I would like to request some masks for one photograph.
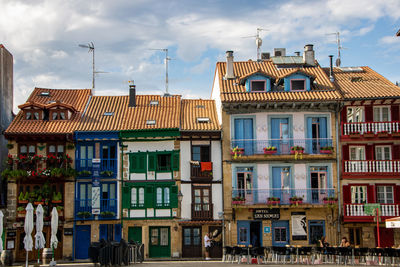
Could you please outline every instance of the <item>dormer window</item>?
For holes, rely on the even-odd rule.
[[[39,120],[40,118],[40,113],[37,111],[29,111],[25,112],[25,119],[28,120]]]
[[[293,79],[291,80],[290,81],[291,91],[304,91],[306,88],[306,80],[304,79]]]
[[[211,120],[207,117],[198,117],[197,120],[198,123],[209,123],[210,121]]]
[[[196,108],[200,108],[204,109],[206,107],[203,105],[196,105]]]
[[[159,101],[157,100],[151,100],[150,102],[150,106],[155,106],[159,105]]]
[[[58,110],[56,111],[52,111],[51,114],[51,120],[65,120],[66,118],[66,111],[62,110]]]
[[[257,81],[253,80],[252,82],[251,80],[251,86],[250,91],[255,92],[262,92],[266,91],[266,81]]]
[[[50,96],[50,92],[42,92],[38,95],[41,96]]]
[[[146,125],[155,125],[156,123],[156,121],[154,120],[147,120],[146,123]]]

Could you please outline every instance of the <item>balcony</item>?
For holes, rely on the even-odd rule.
[[[389,134],[395,133],[399,133],[400,131],[400,122],[396,121],[390,121],[388,122],[360,122],[346,123],[342,123],[342,135],[350,135],[351,133],[368,134],[377,134],[380,132],[386,132]]]
[[[250,190],[236,189],[232,189],[232,204],[235,205],[282,205],[305,204],[334,204],[335,200],[328,202],[330,198],[335,198],[335,189],[331,188],[326,189],[254,189]],[[303,200],[297,202],[293,201],[293,197],[301,198]],[[270,198],[280,199],[272,202],[268,199]]]
[[[400,174],[400,160],[343,160],[343,169],[344,175],[357,174],[372,174],[370,173],[385,175],[396,175]]]
[[[192,220],[213,220],[213,205],[212,203],[206,204],[198,204],[192,203],[191,206],[191,214]]]
[[[280,155],[290,155],[296,153],[291,148],[296,146],[303,148],[302,153],[307,154],[312,154],[316,155],[325,154],[332,154],[332,151],[328,151],[323,148],[332,147],[332,139],[328,138],[322,138],[320,139],[280,139],[258,140],[231,140],[231,148],[238,148],[243,149],[242,155],[248,156],[255,155],[263,154]],[[264,152],[264,148],[272,148],[276,148],[270,152]]]
[[[111,171],[113,175],[107,176],[109,175],[103,175],[101,176],[106,177],[115,178],[117,173],[117,159],[101,159],[100,168],[100,173],[106,171]],[[93,166],[92,159],[77,159],[76,162],[76,167],[78,172],[84,171],[88,171],[93,174]]]
[[[344,221],[347,222],[357,221],[362,222],[373,222],[375,216],[367,215],[364,210],[366,205],[362,204],[344,204]],[[391,217],[396,217],[400,216],[400,204],[379,204],[381,205],[380,216],[388,218]]]
[[[196,180],[212,180],[213,176],[212,171],[213,170],[212,166],[212,162],[208,163],[211,165],[211,170],[203,170],[202,172],[202,162],[197,163],[191,162],[190,165],[191,175],[191,179]]]
[[[78,200],[80,199],[76,200],[75,201],[75,218],[79,220],[90,220],[94,218],[92,214],[92,204],[91,199],[84,199]],[[99,217],[102,219],[115,219],[115,218],[117,214],[117,199],[101,199],[100,202],[100,213]]]

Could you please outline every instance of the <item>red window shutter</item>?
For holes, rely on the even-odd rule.
[[[374,146],[372,145],[367,145],[365,150],[366,152],[366,159],[369,160],[374,160]]]
[[[347,109],[345,106],[341,111],[341,123],[346,123],[347,121],[346,115]]]
[[[343,202],[344,204],[349,203],[351,203],[351,192],[350,187],[349,185],[345,185],[344,184],[342,193],[343,197]]]
[[[372,106],[365,106],[365,116],[366,122],[372,122],[373,120],[373,110]]]
[[[375,185],[368,185],[367,188],[367,202],[370,203],[375,203]]]
[[[393,155],[392,156],[394,157],[391,157],[395,160],[399,160],[400,158],[400,145],[393,145],[393,153],[392,151]]]
[[[343,145],[342,148],[342,159],[345,160],[349,160],[349,149],[348,145]]]
[[[395,198],[394,201],[396,203],[400,203],[400,186],[398,185],[397,184],[394,188],[395,192],[394,197]]]
[[[399,105],[393,105],[395,106],[391,106],[391,120],[394,121],[398,121],[400,120],[399,115],[400,117],[399,110]]]

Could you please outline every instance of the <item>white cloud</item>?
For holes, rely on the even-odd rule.
[[[211,63],[209,58],[205,58],[198,64],[193,66],[190,70],[190,72],[196,74],[200,74],[204,72],[211,67]]]
[[[391,36],[386,36],[382,37],[379,41],[379,43],[387,45],[396,44],[400,43],[400,38],[395,36],[395,35]]]

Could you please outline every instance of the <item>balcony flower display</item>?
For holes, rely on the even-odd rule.
[[[394,131],[392,132],[392,136],[396,137],[400,137],[400,128],[398,131]]]
[[[377,133],[378,137],[388,137],[389,135],[388,131],[378,131]]]
[[[77,213],[77,217],[82,218],[82,219],[91,217],[91,213],[87,211],[82,211],[84,212],[79,212]]]
[[[115,216],[115,213],[111,211],[104,211],[100,213],[100,215],[101,217],[110,218]]]
[[[29,193],[27,191],[25,194],[22,192],[20,192],[18,199],[18,203],[21,204],[27,204],[28,202],[29,197]]]
[[[294,196],[289,199],[291,205],[294,205],[299,206],[297,205],[302,204],[303,200],[303,197]]]
[[[291,149],[290,154],[295,155],[295,160],[300,159],[302,159],[302,155],[304,154],[304,147],[300,146],[292,146]]]
[[[264,154],[273,154],[277,153],[277,147],[271,146],[267,146],[269,147],[264,147],[263,150],[264,150]]]
[[[52,202],[53,203],[61,203],[62,201],[62,196],[61,192],[56,193],[54,192],[53,191]]]
[[[245,203],[245,199],[244,197],[236,196],[238,197],[233,197],[232,200],[232,204],[237,204],[235,205],[239,204],[243,204]]]
[[[13,166],[13,162],[14,162],[12,155],[8,154],[7,159],[7,166],[8,164],[11,168]]]
[[[62,206],[56,206],[57,211],[59,216],[61,216],[64,209],[64,207]]]
[[[333,152],[333,147],[331,146],[324,146],[326,147],[321,147],[320,149],[320,153],[323,154],[332,154]]]
[[[324,204],[329,204],[327,205],[335,204],[339,201],[338,200],[337,198],[332,196],[333,197],[325,197],[323,200]]]
[[[240,148],[237,146],[231,149],[231,155],[233,155],[233,159],[237,159],[237,158],[242,156],[244,153],[244,148]]]
[[[274,205],[279,205],[280,203],[280,198],[278,197],[268,197],[267,200],[267,204],[271,206]]]
[[[92,172],[91,174],[91,171],[85,170],[78,172],[78,176],[81,176],[86,177],[91,176]]]
[[[25,217],[26,212],[25,207],[20,206],[20,207],[17,208],[17,212],[19,217]]]
[[[359,138],[360,136],[360,132],[358,131],[351,131],[353,132],[349,132],[349,136],[352,138]]]
[[[99,173],[104,177],[112,177],[113,175],[113,171],[111,171],[105,170],[107,171],[103,171]]]
[[[375,133],[372,131],[366,131],[368,132],[364,132],[363,136],[367,138],[371,138],[375,136]]]

